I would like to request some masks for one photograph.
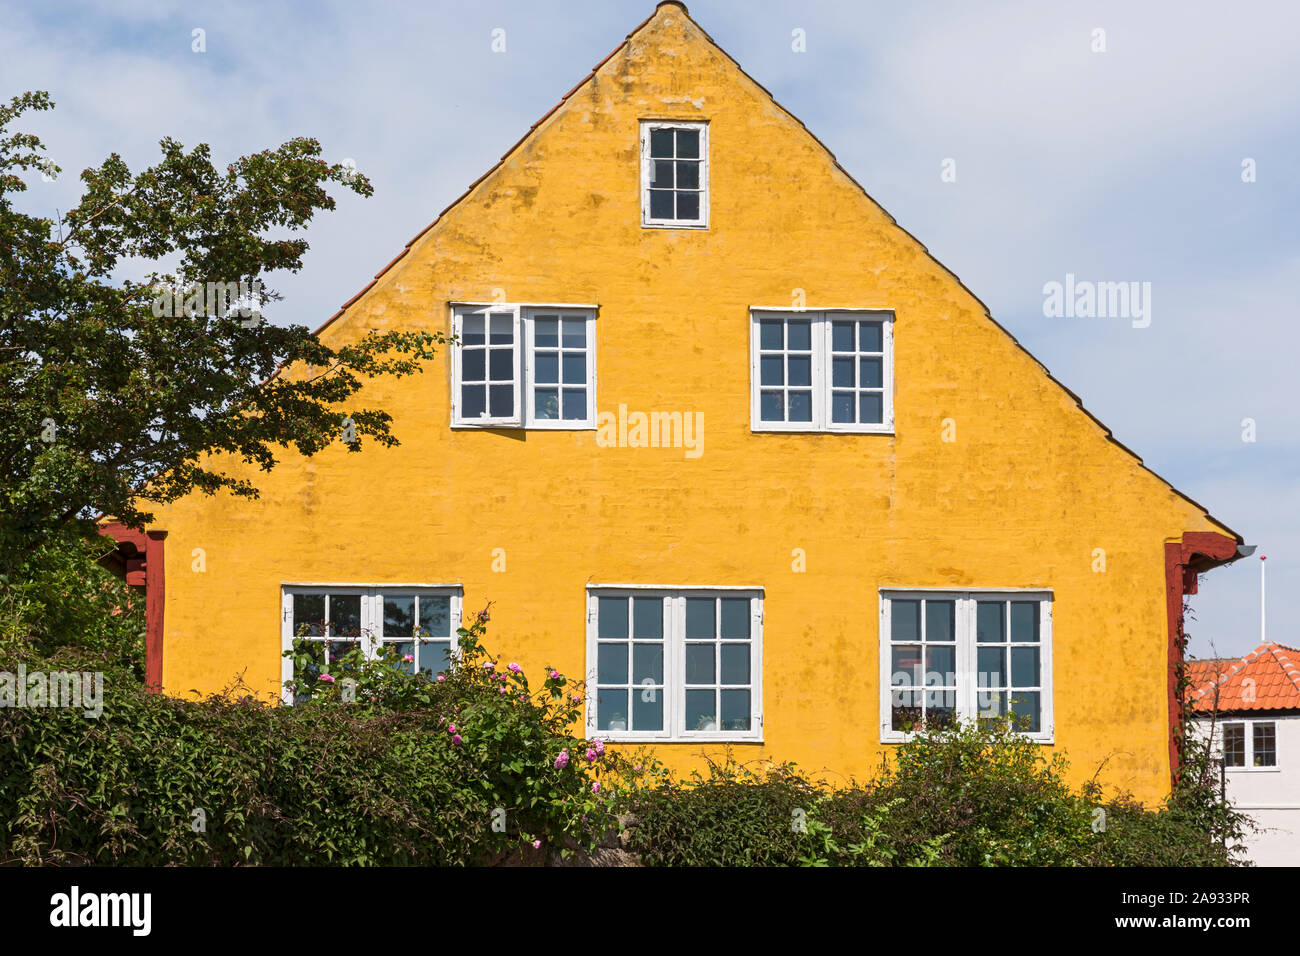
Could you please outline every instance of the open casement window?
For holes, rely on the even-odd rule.
[[[613,740],[704,740],[743,741],[762,740],[761,665],[762,593],[756,590],[730,590],[591,587],[588,591],[588,683],[587,734]]]
[[[707,229],[709,213],[708,123],[672,121],[641,121],[641,148],[642,225],[652,227]]]
[[[453,347],[452,425],[459,427],[521,427],[537,429],[583,429],[595,427],[595,310],[590,307],[497,305],[457,305],[453,307],[453,332],[460,340]]]
[[[870,433],[893,433],[893,313],[878,311],[756,310],[751,311],[751,426],[754,431],[816,431]]]
[[[457,656],[456,633],[461,624],[462,601],[460,588],[423,586],[285,585],[282,591],[282,651],[292,649],[293,639],[301,637],[316,645],[316,671],[341,679],[347,676],[342,663],[349,651],[360,650],[366,659],[377,659],[388,645],[398,667],[412,674],[417,669],[431,676],[449,669]],[[282,680],[294,679],[292,660],[283,659]]]
[[[1010,716],[1015,729],[1033,740],[1052,742],[1051,595],[1047,592],[966,592],[881,590],[881,742],[903,742],[921,728],[944,729],[960,721],[985,723]]]
[[[1221,724],[1221,747],[1225,767],[1230,770],[1277,770],[1276,721],[1255,721],[1227,720]]]

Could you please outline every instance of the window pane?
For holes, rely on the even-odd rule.
[[[652,176],[650,184],[652,188],[659,188],[670,189],[674,186],[673,173],[674,164],[670,161],[653,161],[652,166]]]
[[[330,635],[356,637],[360,635],[361,605],[360,595],[343,595],[331,594],[329,602]]]
[[[979,689],[976,693],[976,704],[978,717],[981,721],[990,720],[1003,716],[1007,713],[1006,700],[1006,691]]]
[[[559,418],[559,399],[558,390],[553,389],[536,389],[535,397],[534,417],[540,420],[555,420]]]
[[[624,643],[599,643],[598,648],[598,684],[626,684],[628,680],[628,645]]]
[[[798,351],[811,351],[811,340],[810,321],[789,321],[788,326],[788,349]]]
[[[1038,692],[1016,691],[1011,694],[1010,703],[1014,714],[1013,729],[1024,732],[1038,732],[1040,728],[1040,696]]]
[[[699,189],[699,162],[681,162],[675,163],[676,171],[676,187],[680,189]]]
[[[832,362],[832,385],[836,387],[852,388],[855,384],[854,375],[853,358],[834,358]]]
[[[789,384],[793,386],[811,386],[811,357],[791,356],[787,359],[787,368],[789,379]]]
[[[927,645],[925,649],[926,671],[925,678],[926,686],[956,686],[956,651],[955,646],[943,645]]]
[[[748,684],[750,680],[750,644],[722,644],[721,649],[721,683],[734,685],[739,684]]]
[[[663,644],[649,644],[635,643],[633,647],[633,660],[632,683],[643,686],[648,680],[651,684],[658,685],[663,684]]]
[[[359,642],[355,640],[336,640],[327,642],[328,659],[331,666],[331,672],[337,677],[341,671],[341,666],[337,662],[347,654],[359,646]]]
[[[1224,724],[1223,729],[1223,752],[1226,766],[1236,767],[1245,766],[1245,736],[1243,724]]]
[[[832,422],[837,423],[854,423],[854,392],[832,392]]]
[[[764,350],[781,350],[783,346],[783,323],[779,320],[764,320],[759,322],[760,330],[760,348]]]
[[[575,355],[566,354],[563,359],[563,384],[586,384],[586,354],[579,353]]]
[[[811,391],[792,391],[788,394],[789,412],[789,422],[812,422],[812,404]]]
[[[426,642],[418,642],[416,651],[417,661],[420,670],[432,675],[439,673],[444,673],[450,669],[450,641],[430,641]]]
[[[583,420],[588,418],[587,407],[587,398],[585,390],[579,389],[564,389],[563,394],[563,419],[568,420]]]
[[[890,693],[892,698],[891,719],[891,726],[892,730],[907,732],[918,728],[921,720],[921,703],[923,691],[894,691]]]
[[[694,192],[678,192],[677,197],[677,219],[682,220],[696,220],[700,218],[700,203],[699,194]]]
[[[719,636],[723,639],[748,639],[750,635],[750,600],[746,598],[722,598],[720,602],[721,631]]]
[[[722,690],[721,695],[721,704],[722,716],[721,729],[725,731],[746,731],[750,729],[750,690]]]
[[[492,417],[508,418],[514,416],[514,391],[512,385],[491,385],[490,390],[490,412]]]
[[[686,598],[685,637],[689,639],[712,639],[716,636],[715,625],[715,600],[711,598]]]
[[[882,387],[883,382],[882,359],[873,357],[859,359],[860,384],[862,387],[877,388]]]
[[[981,643],[997,643],[1005,641],[1004,618],[1004,603],[1000,602],[977,602],[977,641]]]
[[[486,385],[467,385],[462,387],[461,396],[461,415],[465,418],[470,419],[482,417],[486,409]]]
[[[1276,766],[1276,725],[1272,723],[1255,723],[1253,727],[1253,766],[1262,767]]]
[[[927,600],[925,604],[925,638],[927,642],[948,642],[955,641],[955,601]]]
[[[633,599],[633,636],[638,639],[662,639],[663,633],[663,598],[643,598],[639,597]]]
[[[497,382],[512,381],[514,377],[514,352],[510,349],[490,349],[489,366],[489,379]]]
[[[461,360],[461,375],[463,381],[481,381],[485,380],[486,357],[484,349],[472,349],[462,351]]]
[[[536,347],[543,348],[554,348],[558,346],[558,319],[553,316],[539,316],[534,319],[534,342]]]
[[[650,214],[653,219],[674,219],[674,193],[666,190],[650,190]]]
[[[599,688],[597,698],[598,729],[602,730],[619,731],[628,730],[628,708],[629,692],[622,688]]]
[[[293,594],[293,636],[322,636],[325,631],[325,595],[319,594]]]
[[[881,395],[877,393],[860,393],[859,398],[859,423],[883,423],[883,400]]]
[[[567,348],[586,348],[586,330],[587,320],[583,318],[564,318],[563,323],[563,345]]]
[[[977,687],[1005,687],[1007,683],[1005,648],[1000,647],[980,647],[977,652]]]
[[[643,688],[632,692],[633,706],[633,720],[632,729],[640,731],[659,731],[663,729],[663,694],[662,689]]]
[[[485,318],[481,315],[473,315],[464,317],[460,339],[463,346],[485,345]]]
[[[515,324],[513,315],[506,313],[494,313],[490,315],[489,326],[489,344],[514,344],[514,330]]]
[[[932,729],[940,729],[953,726],[956,721],[956,691],[926,691],[925,698],[926,726]]]
[[[914,600],[892,600],[891,605],[891,640],[898,642],[919,642],[921,638],[920,621],[920,601]]]
[[[676,134],[676,156],[687,158],[699,158],[699,131],[695,129],[677,129]]]
[[[624,639],[628,638],[628,597],[598,597],[598,624],[597,633],[599,638]]]
[[[383,637],[411,636],[414,632],[415,624],[415,596],[393,596],[385,595],[383,601]]]
[[[710,684],[715,682],[715,644],[686,644],[686,668],[685,683],[690,684]]]
[[[1039,647],[1016,647],[1011,649],[1011,684],[1015,687],[1034,687],[1039,685]]]
[[[784,397],[782,392],[763,391],[760,397],[760,416],[762,421],[784,421]]]
[[[674,155],[673,138],[673,129],[652,129],[650,133],[651,157],[670,157]]]
[[[865,352],[882,352],[882,322],[858,322],[859,332],[859,350]]]
[[[685,730],[690,731],[714,731],[718,730],[716,715],[715,693],[711,690],[686,690],[686,713]]]
[[[554,353],[544,353],[538,352],[535,357],[535,374],[537,383],[548,384],[559,383],[559,368],[558,355]]]
[[[1012,601],[1010,607],[1011,641],[1016,642],[1032,642],[1037,643],[1039,639],[1039,607],[1038,602],[1022,602]]]
[[[420,625],[422,634],[436,637],[441,636],[450,637],[450,598],[446,596],[419,596]]]
[[[761,371],[760,384],[765,385],[784,385],[784,376],[783,359],[779,356],[763,356],[761,360]]]
[[[923,686],[924,678],[920,645],[896,645],[891,648],[891,685],[900,686]]]
[[[846,321],[837,321],[832,323],[832,350],[839,352],[854,352],[854,323]]]

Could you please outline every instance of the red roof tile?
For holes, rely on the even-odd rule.
[[[1188,660],[1189,695],[1194,711],[1211,713],[1216,709],[1223,712],[1252,711],[1300,710],[1300,650],[1269,641],[1261,645],[1241,659]]]

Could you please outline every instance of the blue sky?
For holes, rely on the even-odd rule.
[[[804,2],[693,0],[691,16],[823,141],[868,192],[987,304],[995,317],[1152,468],[1268,554],[1270,638],[1300,645],[1300,615],[1288,599],[1300,590],[1300,418],[1295,387],[1297,283],[1300,278],[1300,60],[1294,53],[1300,6],[1278,0],[1243,7],[1197,2]],[[46,88],[58,107],[29,121],[65,173],[52,184],[35,179],[23,205],[48,214],[76,203],[76,173],[117,150],[135,170],[155,161],[160,137],[211,144],[218,163],[302,135],[315,136],[335,162],[351,157],[376,186],[371,200],[347,196],[311,227],[305,269],[280,281],[274,320],[316,326],[341,305],[654,9],[653,2],[188,3],[9,3],[0,37],[0,96]],[[1259,562],[1255,557],[1207,574],[1194,601],[1193,653],[1243,654],[1259,643]],[[1081,279],[1152,282],[1152,322],[1146,329],[1120,319],[1044,317],[1043,286],[1069,273]],[[942,182],[941,163],[956,160],[956,182]],[[506,52],[490,50],[495,28],[505,29]],[[1256,182],[1242,182],[1242,160],[1254,159]],[[194,29],[205,30],[206,52],[192,51]],[[806,34],[806,53],[791,50],[796,28]],[[1256,441],[1242,441],[1246,418],[1255,421]],[[1105,52],[1092,52],[1097,28],[1105,30]]]

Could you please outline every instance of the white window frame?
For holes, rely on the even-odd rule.
[[[1218,752],[1220,756],[1224,755],[1225,732],[1228,725],[1239,725],[1244,727],[1245,745],[1243,758],[1246,763],[1242,766],[1230,766],[1224,763],[1225,772],[1230,773],[1247,772],[1252,773],[1281,771],[1280,755],[1278,751],[1278,721],[1274,718],[1263,719],[1228,717],[1219,716],[1218,720],[1217,735]],[[1275,763],[1270,766],[1257,766],[1253,765],[1254,749],[1254,727],[1258,724],[1271,724],[1274,729],[1274,751]]]
[[[640,120],[641,194],[642,226],[648,228],[691,229],[707,229],[709,225],[710,188],[709,181],[709,126],[708,122],[677,120]],[[652,180],[652,160],[650,154],[650,133],[659,129],[696,129],[700,135],[700,218],[696,220],[662,219],[651,216],[650,197],[650,184]]]
[[[891,650],[892,600],[952,599],[956,602],[957,719],[964,724],[978,717],[976,605],[981,600],[1035,600],[1039,602],[1040,690],[1040,730],[1036,732],[1020,731],[1021,736],[1039,743],[1054,744],[1054,684],[1052,662],[1052,625],[1053,591],[1041,589],[1015,589],[880,588],[878,651],[879,657],[880,743],[904,743],[914,738],[915,732],[896,731],[892,727],[892,655]]]
[[[751,432],[894,434],[894,358],[893,333],[895,317],[893,310],[853,308],[807,309],[788,307],[750,307],[751,371]],[[760,321],[765,320],[803,320],[811,322],[812,368],[811,382],[812,398],[812,422],[782,422],[764,421],[761,416],[761,374]],[[882,322],[882,423],[836,423],[832,421],[832,323],[838,320],[872,320]]]
[[[764,589],[760,587],[719,587],[684,585],[593,585],[586,589],[587,683],[585,722],[588,736],[612,741],[654,743],[676,742],[761,743],[763,739],[762,682],[762,650]],[[599,597],[660,598],[664,608],[664,728],[660,731],[600,730],[597,710],[598,688],[598,601]],[[746,731],[727,730],[707,731],[685,729],[686,700],[684,627],[686,602],[687,598],[728,598],[747,597],[750,602],[750,729]]]
[[[596,429],[596,319],[598,307],[594,305],[513,303],[479,303],[451,302],[450,328],[459,341],[451,347],[451,427],[459,429],[510,428],[568,431]],[[493,314],[511,314],[513,323],[515,348],[514,393],[514,412],[508,416],[465,418],[461,415],[462,349],[460,343],[464,317],[482,314],[485,318]],[[581,317],[586,320],[586,365],[587,417],[583,419],[540,419],[536,417],[534,399],[536,359],[535,354],[535,317],[552,313],[568,318]]]
[[[368,660],[377,658],[382,645],[383,607],[384,596],[393,594],[449,597],[449,613],[450,655],[454,666],[460,655],[458,629],[462,626],[463,588],[458,584],[413,584],[399,583],[385,584],[281,583],[282,653],[291,650],[295,636],[293,624],[293,595],[326,591],[335,594],[360,595],[361,631],[359,646]],[[281,697],[285,704],[293,704],[293,696],[284,685],[293,679],[293,660],[282,656]]]

